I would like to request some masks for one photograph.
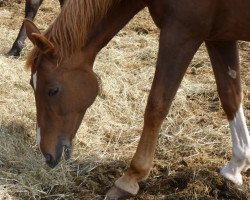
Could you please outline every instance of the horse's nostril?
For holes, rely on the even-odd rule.
[[[48,166],[52,168],[53,168],[57,165],[60,160],[60,158],[56,158],[56,159],[50,154],[44,154],[45,160]]]
[[[47,163],[51,163],[53,159],[52,155],[48,154],[45,154],[45,160]]]

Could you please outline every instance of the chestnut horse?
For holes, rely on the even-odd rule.
[[[7,54],[6,52],[6,56],[8,57],[13,56],[17,57],[20,56],[20,52],[22,51],[24,44],[24,42],[27,36],[26,33],[24,26],[25,25],[22,25],[19,32],[17,37],[11,48]],[[28,19],[32,20],[34,19],[41,4],[42,4],[43,0],[26,0],[25,5],[25,18]],[[59,0],[61,7],[63,4],[64,0]]]
[[[72,141],[87,109],[94,101],[98,92],[98,86],[97,79],[93,70],[93,65],[95,58],[98,53],[132,17],[147,6],[155,23],[160,28],[159,50],[154,79],[148,100],[144,117],[144,126],[138,146],[129,168],[122,177],[117,180],[107,195],[107,199],[118,199],[127,195],[136,195],[139,189],[138,182],[145,180],[148,176],[153,163],[153,159],[158,135],[161,125],[169,110],[170,106],[186,70],[194,55],[202,43],[205,42],[211,61],[222,106],[228,118],[232,137],[233,151],[231,160],[221,171],[222,175],[236,184],[242,184],[242,172],[250,167],[250,139],[243,111],[242,101],[243,97],[240,82],[239,59],[236,39],[250,41],[250,0],[237,1],[231,0],[188,0],[135,0],[74,0],[66,1],[61,13],[43,36],[31,21],[26,20],[25,25],[28,36],[35,46],[28,59],[27,64],[31,69],[31,81],[35,94],[37,113],[37,142],[49,166],[54,167],[60,160],[64,147],[68,150],[65,154],[69,155]]]

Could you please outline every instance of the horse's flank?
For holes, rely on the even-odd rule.
[[[99,21],[106,16],[109,11],[111,7],[120,2],[120,0],[74,0],[70,0],[65,2],[61,12],[52,25],[48,29],[44,35],[48,39],[54,44],[56,48],[56,52],[58,59],[63,58],[71,55],[76,51],[80,50],[87,40],[87,36],[93,25],[95,23]],[[35,60],[39,54],[39,51],[37,47],[34,47],[30,53],[27,60],[26,65],[28,68],[32,68]]]

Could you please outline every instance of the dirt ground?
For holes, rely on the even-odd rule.
[[[114,182],[126,169],[135,151],[140,135],[143,122],[143,115],[154,72],[158,46],[158,31],[146,10],[138,14],[99,54],[95,63],[95,71],[100,78],[101,90],[94,104],[87,112],[75,139],[74,155],[70,161],[62,161],[56,168],[51,169],[46,166],[40,153],[35,140],[36,113],[33,92],[29,84],[30,74],[24,67],[27,54],[32,47],[31,43],[27,41],[20,58],[7,58],[3,55],[9,50],[17,34],[23,18],[24,8],[24,0],[0,0],[0,137],[0,199],[103,199],[108,189],[112,186]],[[221,108],[211,67],[204,45],[198,51],[190,65],[175,99],[170,112],[163,124],[159,138],[155,159],[155,164],[147,181],[140,184],[140,191],[138,195],[129,199],[146,200],[213,200],[218,199],[245,200],[250,197],[250,171],[243,174],[244,184],[237,187],[219,175],[219,169],[226,164],[231,157],[231,142],[228,123],[224,113]],[[250,45],[246,42],[239,42],[242,69],[242,84],[245,96],[244,105],[248,124],[250,116],[250,92],[249,55]],[[45,30],[59,12],[59,3],[54,0],[45,0],[40,10],[35,22],[41,30]]]

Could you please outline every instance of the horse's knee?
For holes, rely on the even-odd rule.
[[[155,97],[157,98],[149,98],[146,109],[145,116],[145,121],[149,122],[153,124],[157,124],[157,123],[162,121],[166,116],[168,110],[167,106],[166,101],[161,98]]]

